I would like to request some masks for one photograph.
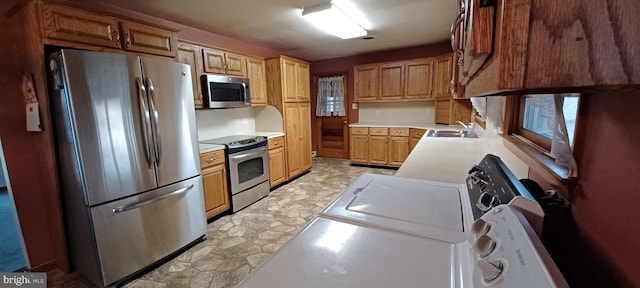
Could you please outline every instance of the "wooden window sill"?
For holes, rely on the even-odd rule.
[[[568,199],[573,199],[573,192],[577,182],[577,177],[569,177],[569,170],[556,164],[553,158],[550,157],[543,152],[526,143],[520,139],[512,135],[507,136],[502,136],[505,147],[526,163],[549,184],[555,189],[556,189]]]

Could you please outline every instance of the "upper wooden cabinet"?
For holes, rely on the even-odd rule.
[[[431,97],[433,93],[433,58],[427,58],[425,59],[419,59],[406,62],[405,71],[405,76],[406,80],[405,85],[405,92],[404,99],[426,99]]]
[[[271,58],[266,60],[267,82],[269,103],[277,108],[281,106],[281,102],[288,102],[293,103],[306,102],[310,102],[310,80],[309,63],[293,58],[283,56],[276,58]]]
[[[176,30],[148,25],[95,13],[81,9],[56,3],[40,2],[42,13],[42,20],[45,39],[45,44],[80,48],[101,47],[116,49],[124,49],[130,51],[172,57],[176,57],[177,51],[176,46]]]
[[[202,66],[202,62],[201,49],[199,46],[187,43],[178,42],[178,61],[185,64],[189,64],[191,67],[192,83],[194,95],[194,104],[195,108],[203,108],[203,103],[202,88],[200,82],[200,75],[204,73]]]
[[[246,65],[247,77],[250,81],[251,101],[251,106],[263,106],[267,105],[266,83],[265,66],[264,60],[260,58],[246,56]]]
[[[450,90],[451,86],[452,73],[453,55],[451,54],[445,54],[435,58],[435,69],[434,84],[435,88],[434,95],[435,98],[450,98],[451,96]]]
[[[309,63],[297,62],[296,69],[296,74],[298,94],[298,102],[310,102],[310,76]]]
[[[380,65],[380,100],[398,100],[403,98],[404,94],[404,63],[388,63]]]
[[[379,65],[375,64],[371,65],[359,65],[354,67],[354,74],[355,96],[355,101],[369,101],[378,99],[379,91]]]
[[[413,100],[421,100],[432,99],[434,76],[434,62],[433,58],[420,58],[411,60],[361,65],[354,66],[355,101],[361,102],[372,101],[390,101]]]
[[[577,91],[586,87],[636,85],[640,84],[640,59],[637,55],[636,43],[640,43],[640,17],[628,17],[634,13],[640,11],[639,1],[594,1],[586,2],[575,0],[556,2],[517,0],[497,0],[493,6],[480,6],[492,1],[463,0],[462,7],[468,7],[460,14],[459,29],[455,29],[454,39],[462,56],[458,77],[458,91],[464,91],[465,96],[516,94],[567,88]],[[482,39],[488,40],[492,39],[494,44],[493,50],[484,62],[468,55],[483,52]],[[475,37],[484,34],[490,37]],[[477,69],[471,69],[472,66],[481,66]]]
[[[203,48],[202,51],[204,63],[204,71],[208,73],[232,75],[235,76],[246,77],[245,56],[225,51],[207,48]]]

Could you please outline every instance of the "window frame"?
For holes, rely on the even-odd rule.
[[[533,171],[544,179],[549,184],[567,197],[572,198],[573,192],[577,184],[578,178],[569,176],[569,171],[565,168],[560,166],[555,163],[555,159],[550,156],[551,141],[549,139],[523,128],[524,108],[525,99],[528,97],[537,97],[534,95],[507,95],[505,103],[505,116],[503,122],[503,142],[505,147],[526,163]],[[576,136],[580,133],[580,103],[577,112],[574,146],[580,138]],[[539,140],[544,140],[548,141],[549,145],[545,145]]]

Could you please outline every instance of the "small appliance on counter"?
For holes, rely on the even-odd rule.
[[[50,83],[62,198],[65,210],[65,225],[72,266],[86,278],[100,286],[116,285],[153,264],[205,238],[207,233],[202,183],[199,166],[198,147],[190,69],[188,65],[154,58],[119,54],[64,49],[50,55]]]
[[[263,136],[236,135],[227,137],[203,140],[199,143],[210,144],[225,145],[227,161],[229,170],[228,179],[231,189],[231,202],[233,214],[238,211],[266,196],[270,192],[269,181],[269,163],[267,147],[267,138]]]

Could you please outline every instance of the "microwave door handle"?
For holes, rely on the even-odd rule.
[[[161,137],[160,132],[158,127],[159,123],[159,118],[157,108],[155,104],[155,91],[152,80],[149,78],[147,78],[147,85],[149,89],[149,93],[150,107],[153,114],[154,125],[152,126],[154,130],[155,139],[156,147],[156,164],[159,166],[161,162],[162,154],[162,148]]]
[[[267,150],[266,147],[262,147],[254,149],[248,151],[247,153],[239,154],[233,154],[229,155],[229,159],[239,159],[262,153]]]
[[[151,122],[148,107],[147,109],[146,98],[147,93],[144,85],[139,77],[136,77],[137,92],[139,100],[140,114],[142,118],[142,124],[143,140],[145,148],[145,154],[149,169],[151,169],[153,166],[151,146],[149,134],[151,131]]]

